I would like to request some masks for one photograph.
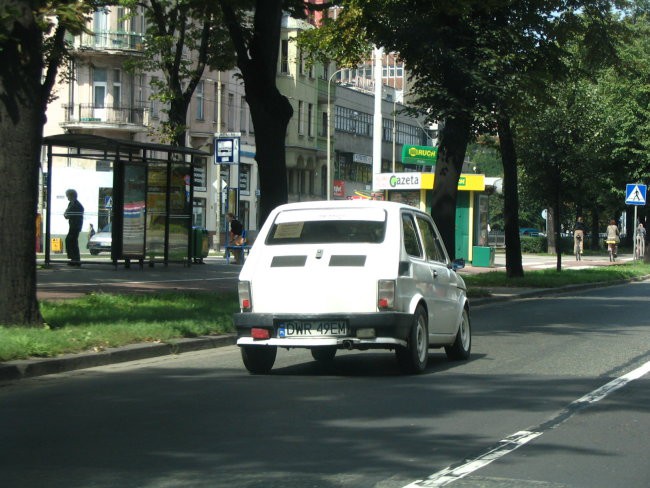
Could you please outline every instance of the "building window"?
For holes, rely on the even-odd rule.
[[[246,128],[247,114],[246,116],[247,108],[247,104],[245,96],[241,96],[240,99],[240,132],[244,133],[246,132]]]
[[[235,130],[235,115],[234,98],[234,94],[230,93],[228,95],[227,119],[227,130],[231,132]]]
[[[345,107],[336,106],[334,124],[336,131],[345,132],[367,137],[371,137],[373,128],[373,118],[371,114],[361,112]]]
[[[280,73],[285,74],[289,74],[289,65],[288,61],[289,45],[289,40],[282,40],[281,43],[280,67]]]
[[[313,107],[314,107],[312,103],[308,103],[307,118],[307,133],[309,137],[313,137],[314,136],[313,125]]]
[[[304,102],[299,100],[298,105],[298,134],[303,136],[304,132]]]
[[[196,118],[199,120],[204,120],[204,82],[202,79],[198,84],[196,90]]]
[[[113,107],[116,109],[120,108],[121,104],[121,71],[118,69],[113,69],[113,79],[112,83],[113,95]]]
[[[107,87],[107,70],[104,68],[93,68],[93,106],[96,108],[105,108],[105,103]]]

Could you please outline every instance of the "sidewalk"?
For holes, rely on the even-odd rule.
[[[178,290],[178,289],[223,292],[236,292],[240,266],[226,264],[223,258],[211,255],[205,260],[205,264],[194,264],[188,267],[181,264],[158,265],[154,268],[120,267],[115,268],[110,264],[82,264],[82,268],[72,268],[58,262],[47,269],[37,269],[38,288],[37,295],[39,299],[63,299],[81,296],[90,292],[136,293]],[[53,358],[20,360],[0,363],[0,382],[51,374],[161,356],[220,347],[235,344],[235,337],[231,335],[178,339],[172,344],[136,344],[102,351],[65,355]],[[490,289],[491,296],[471,299],[471,304],[475,307],[496,302],[555,294],[572,290],[592,288],[600,284],[588,284],[555,289],[523,288],[518,287]],[[562,268],[581,269],[612,264],[606,258],[595,256],[586,257],[578,262],[563,255]],[[556,256],[534,256],[526,255],[522,257],[525,270],[556,268]],[[494,267],[489,268],[468,266],[459,271],[461,275],[505,270],[505,254],[496,254]],[[632,261],[632,255],[621,255],[616,263]]]

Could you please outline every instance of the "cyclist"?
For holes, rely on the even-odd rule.
[[[584,236],[586,227],[583,221],[583,217],[579,216],[575,224],[574,229],[574,248],[577,260],[580,260],[584,249]]]
[[[614,261],[617,256],[617,246],[620,241],[619,230],[616,224],[616,221],[612,219],[609,224],[607,228],[606,235],[606,242],[608,246],[609,255],[610,261]]]

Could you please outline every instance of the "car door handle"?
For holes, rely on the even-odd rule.
[[[433,270],[432,272],[434,280],[435,279],[438,277],[438,273],[437,270]]]

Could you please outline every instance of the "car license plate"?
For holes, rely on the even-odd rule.
[[[278,331],[278,337],[283,338],[294,337],[330,337],[345,336],[348,332],[347,321],[290,321],[279,324]]]

